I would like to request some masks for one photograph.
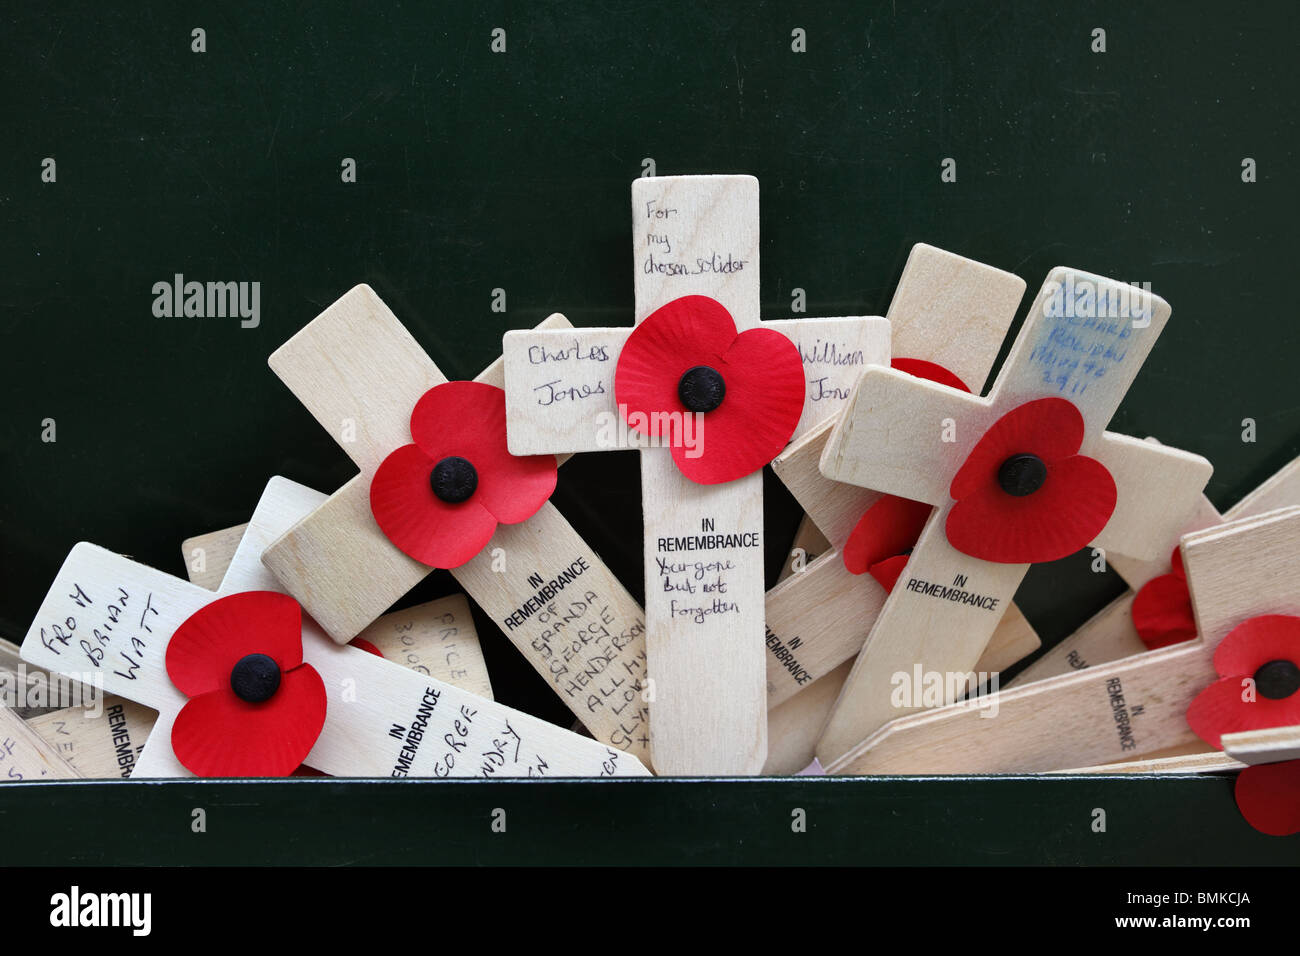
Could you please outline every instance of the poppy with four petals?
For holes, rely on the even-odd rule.
[[[1078,454],[1084,438],[1085,423],[1079,410],[1066,399],[1051,397],[1026,402],[1003,415],[984,433],[952,480],[949,493],[955,501],[944,524],[949,544],[974,558],[1000,563],[1025,564],[1051,561],[1066,557],[1090,543],[1107,525],[1117,502],[1117,487],[1107,468],[1095,459]]]
[[[303,658],[301,606],[291,597],[272,591],[251,591],[221,597],[195,612],[176,630],[166,648],[165,667],[174,686],[189,699],[178,713],[171,731],[172,750],[181,764],[200,777],[284,777],[296,770],[315,744],[324,725],[327,708],[326,688],[318,672]]]
[[[416,403],[410,420],[413,443],[400,447],[387,456],[373,475],[370,487],[371,512],[382,531],[396,547],[419,562],[437,568],[457,568],[474,558],[490,540],[499,524],[516,524],[529,519],[547,502],[556,485],[557,463],[553,455],[514,456],[508,452],[506,438],[505,392],[499,388],[478,382],[454,381],[431,388]]]
[[[689,295],[673,300],[652,313],[631,332],[620,354],[615,373],[615,397],[628,428],[669,445],[673,460],[683,475],[697,484],[715,484],[736,480],[767,465],[788,443],[802,414],[806,385],[802,361],[796,346],[780,332],[759,327],[738,334],[732,315],[718,301],[702,295]]]

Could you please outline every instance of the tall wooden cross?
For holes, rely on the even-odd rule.
[[[769,708],[800,702],[801,717],[782,711],[782,732],[819,733],[848,671],[843,665],[858,654],[888,594],[870,574],[851,574],[844,565],[842,550],[856,524],[882,495],[869,489],[834,481],[820,474],[820,459],[835,423],[832,419],[807,432],[773,461],[773,470],[828,539],[831,549],[777,585],[766,594]],[[1026,284],[1018,276],[922,243],[913,247],[888,310],[894,358],[939,364],[978,394],[986,380],[1017,311]],[[974,671],[989,674],[1000,672],[1039,646],[1037,635],[1014,604],[1009,604]],[[833,693],[817,683],[835,673]]]
[[[982,558],[958,550],[948,541],[956,475],[992,426],[1014,411],[1042,399],[1066,400],[1065,412],[1082,422],[1080,445],[1055,426],[1045,439],[1014,431],[1012,440],[1031,444],[996,467],[1000,491],[968,480],[958,492],[975,496],[985,515],[1004,514],[1009,502],[1035,494],[1055,495],[1059,515],[1085,505],[1062,480],[1063,470],[1046,478],[1045,458],[1081,455],[1101,463],[1113,482],[1114,506],[1104,527],[1089,543],[1108,551],[1153,560],[1160,544],[1184,526],[1213,469],[1205,458],[1104,431],[1170,315],[1169,305],[1150,292],[1083,272],[1058,267],[1044,283],[989,395],[982,398],[891,370],[867,369],[824,450],[820,468],[827,477],[935,505],[903,574],[882,609],[837,702],[818,747],[818,757],[827,770],[886,723],[917,708],[899,704],[892,693],[897,677],[919,665],[926,678],[935,677],[950,702],[962,688],[951,677],[971,672],[1030,565]],[[1000,540],[1010,524],[992,519],[982,533],[981,546]],[[1037,528],[1035,540],[1050,539],[1060,525],[1055,515]],[[1060,401],[1047,403],[1060,416]]]
[[[268,547],[262,561],[336,642],[347,643],[430,572],[430,567],[408,556],[388,539],[371,514],[369,483],[383,460],[391,451],[411,441],[410,420],[413,406],[429,390],[447,379],[372,289],[361,284],[339,299],[271,356],[271,367],[357,464],[361,473]],[[526,522],[501,525],[483,551],[451,573],[595,737],[640,759],[648,759],[648,711],[643,686],[645,666],[644,619],[639,605],[562,515],[549,501]],[[500,387],[503,381],[500,359],[475,380]],[[561,315],[544,321],[542,329],[571,328]]]
[[[381,616],[352,642],[354,646],[374,647],[387,660],[489,699],[494,695],[465,596],[455,594]],[[102,695],[97,707],[69,706],[30,718],[27,725],[84,778],[129,778],[158,717],[156,712],[131,700],[113,695]],[[215,592],[219,588],[248,528],[247,523],[186,539],[181,545],[189,581]],[[326,496],[299,485],[295,492],[305,502],[322,503]]]
[[[847,773],[1003,773],[1042,772],[1112,764],[1202,743],[1187,722],[1187,709],[1198,694],[1218,678],[1212,658],[1221,640],[1234,626],[1257,614],[1300,614],[1300,589],[1288,586],[1300,561],[1300,508],[1292,506],[1185,535],[1181,548],[1199,634],[1197,639],[999,692],[996,719],[983,721],[971,709],[951,706],[904,717],[884,727],[840,760],[834,770]],[[1254,732],[1241,739],[1223,741],[1230,755],[1243,762],[1279,758],[1272,733]],[[1225,769],[1212,759],[1206,770]]]
[[[1113,601],[1018,675],[1008,687],[1022,686],[1036,681],[1124,658],[1148,650],[1134,625],[1133,608],[1136,593],[1156,577],[1171,573],[1169,554],[1179,545],[1177,538],[1165,542],[1161,558],[1154,561],[1142,561],[1120,555],[1111,556],[1110,563],[1131,589]],[[1221,515],[1208,498],[1201,496],[1198,509],[1182,531],[1183,535],[1282,507],[1300,504],[1300,458],[1295,458]]]
[[[360,650],[331,642],[315,623],[304,616],[302,629],[303,659],[319,673],[327,693],[324,727],[304,763],[318,771],[337,776],[567,776],[646,775],[646,769],[630,755]],[[25,659],[59,673],[103,675],[104,690],[157,710],[160,716],[136,766],[135,777],[188,775],[171,747],[172,726],[187,698],[171,681],[164,661],[168,644],[177,627],[214,599],[212,592],[84,542],[70,551],[21,647]],[[277,590],[276,582],[259,560],[265,546],[316,506],[319,494],[280,477],[268,485],[217,595],[223,597],[250,591]]]
[[[696,484],[681,474],[666,448],[653,446],[625,429],[615,397],[615,369],[632,328],[610,328],[557,332],[510,332],[505,338],[508,438],[514,455],[641,448],[648,670],[654,692],[651,704],[651,753],[657,772],[677,774],[755,774],[763,768],[766,746],[761,469],[722,484]],[[633,255],[636,325],[667,304],[686,296],[707,296],[724,306],[741,334],[760,325],[758,181],[748,176],[686,176],[638,179],[632,186]],[[882,319],[834,318],[763,322],[794,340],[804,361],[807,391],[796,435],[842,406],[853,380],[869,362],[888,358],[888,329]]]

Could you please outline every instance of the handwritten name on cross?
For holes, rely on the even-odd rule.
[[[284,587],[337,642],[347,643],[429,573],[432,568],[408,556],[387,538],[370,511],[370,481],[387,454],[411,441],[411,410],[424,393],[447,379],[371,288],[361,284],[347,293],[272,354],[269,365],[325,429],[330,430],[361,472],[270,546],[262,559]],[[637,603],[557,509],[548,502],[529,519],[517,524],[502,524],[478,555],[450,572],[595,737],[640,759],[648,758],[648,712],[643,684],[645,667],[644,617]],[[504,371],[500,358],[475,380],[500,387]],[[563,316],[554,315],[541,328],[570,328]]]
[[[334,776],[556,776],[645,775],[648,771],[629,755],[357,649],[332,643],[315,623],[304,617],[302,631],[304,660],[319,673],[327,693],[327,718],[305,764]],[[214,600],[214,593],[85,542],[70,551],[22,644],[23,658],[51,671],[77,676],[90,672],[103,676],[103,690],[158,710],[159,717],[136,766],[135,777],[189,775],[171,749],[171,726],[187,699],[171,682],[164,661],[171,634],[191,615]],[[259,559],[266,545],[314,508],[319,494],[280,477],[270,481],[216,596],[279,589]]]
[[[689,774],[759,773],[766,750],[761,470],[721,484],[696,484],[683,476],[665,449],[625,428],[614,390],[616,366],[632,328],[609,328],[556,332],[510,332],[505,337],[508,436],[512,453],[526,454],[641,448],[648,669],[655,690],[651,706],[651,758],[659,772]],[[758,182],[747,176],[685,176],[638,179],[632,186],[636,325],[668,303],[690,295],[707,296],[724,306],[740,333],[760,327]],[[761,327],[781,331],[797,345],[808,385],[795,436],[838,411],[858,374],[870,363],[888,360],[888,328],[883,319],[858,317],[763,322]],[[692,437],[708,442],[707,412],[701,433]],[[682,423],[690,438],[692,420]]]
[[[1213,468],[1200,456],[1103,431],[1170,317],[1169,305],[1148,291],[1075,270],[1057,268],[1044,283],[988,396],[982,398],[891,370],[867,369],[825,448],[820,466],[825,476],[935,505],[903,574],[884,605],[844,687],[819,744],[818,757],[828,770],[865,738],[916,707],[898,707],[891,692],[895,676],[920,664],[924,673],[945,676],[971,672],[1030,565],[977,558],[956,549],[948,540],[954,478],[990,428],[1006,415],[1023,416],[1037,399],[1065,399],[1082,428],[1081,444],[1058,454],[1084,456],[1102,464],[1113,482],[1116,501],[1107,523],[1089,544],[1107,551],[1153,560],[1159,544],[1184,526]],[[1037,438],[997,469],[1006,500],[1038,493],[1059,494],[1063,470],[1044,478],[1044,461],[1035,454],[1068,440],[1055,427],[1046,438]],[[988,524],[981,543],[1003,533],[1005,521]],[[1053,535],[1056,518],[1035,530],[1037,539]],[[955,699],[955,682],[941,678],[947,700]],[[1078,509],[1082,503],[1070,498],[1057,501],[1060,509]],[[1036,468],[1006,470],[1023,459]],[[1007,508],[1000,496],[984,507]]]

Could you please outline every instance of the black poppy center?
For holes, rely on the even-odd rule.
[[[1254,676],[1256,688],[1263,697],[1276,700],[1286,698],[1300,689],[1300,667],[1290,660],[1278,659],[1263,664],[1256,672]]]
[[[1017,454],[1006,459],[999,468],[997,478],[1000,487],[1008,494],[1018,497],[1028,496],[1041,488],[1047,478],[1047,467],[1040,457],[1032,454]]]
[[[702,413],[711,412],[721,405],[726,393],[726,384],[721,374],[712,367],[700,365],[690,368],[681,376],[678,386],[678,395],[683,405],[691,412]]]
[[[461,503],[470,498],[476,489],[478,480],[475,467],[466,459],[458,456],[450,456],[442,459],[432,469],[430,480],[433,492],[441,500],[448,503]]]
[[[272,698],[281,683],[281,672],[275,660],[264,654],[256,653],[244,656],[237,662],[232,670],[230,680],[233,691],[241,699],[250,703],[260,703]]]

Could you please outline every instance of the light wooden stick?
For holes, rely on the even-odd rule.
[[[331,698],[323,731],[304,763],[328,774],[366,776],[564,776],[645,775],[646,769],[626,754],[357,649],[333,644],[308,618],[303,621],[304,659],[318,671]],[[188,775],[170,750],[171,724],[185,700],[168,679],[163,661],[167,644],[178,625],[213,598],[213,593],[85,543],[75,547],[61,570],[23,644],[23,658],[67,673],[95,665],[107,689],[159,711],[159,718],[134,771],[136,777]],[[218,594],[275,589],[275,581],[257,558],[268,544],[320,502],[320,494],[283,479],[271,480]],[[100,630],[102,639],[83,655],[73,635]]]
[[[267,548],[261,560],[335,640],[345,644],[429,573],[430,568],[406,556],[389,541],[370,514],[369,487],[374,470],[389,452],[408,442],[411,409],[424,392],[444,379],[372,289],[358,285],[272,354],[270,365],[324,426],[335,434],[362,472]],[[554,506],[548,503],[524,523],[500,526],[488,545],[472,560],[451,573],[596,738],[643,760],[649,754],[649,708],[646,699],[644,617],[640,606]],[[475,380],[500,387],[504,381],[504,361],[498,360]],[[539,328],[550,330],[570,328],[563,316],[553,314]]]
[[[1056,269],[1045,282],[988,397],[980,398],[891,370],[867,368],[822,454],[821,471],[828,477],[937,505],[899,582],[884,605],[838,701],[817,750],[822,765],[829,768],[889,721],[918,707],[914,699],[900,701],[891,691],[894,680],[918,662],[953,688],[961,683],[946,679],[972,670],[1029,566],[982,561],[959,552],[949,544],[943,527],[954,503],[947,493],[953,476],[989,427],[1010,410],[1037,397],[1057,396],[1069,399],[1084,418],[1085,436],[1079,452],[1102,462],[1120,491],[1113,515],[1093,545],[1147,559],[1157,557],[1155,544],[1183,527],[1211,473],[1210,463],[1198,456],[1103,431],[1170,314],[1168,304],[1149,293],[1076,270]],[[1088,310],[1076,315],[1077,292],[1092,291]],[[973,596],[971,600],[945,600],[947,591]]]
[[[970,773],[1037,772],[1112,763],[1198,742],[1186,721],[1186,711],[1194,697],[1218,677],[1212,664],[1213,651],[1226,633],[1247,618],[1262,613],[1300,613],[1300,594],[1270,593],[1300,560],[1300,506],[1266,513],[1186,536],[1181,544],[1199,630],[1200,639],[1007,690],[979,700],[979,707],[953,705],[893,720],[826,770],[844,773]],[[1243,569],[1258,583],[1259,587],[1242,586]]]
[[[1143,562],[1121,555],[1108,556],[1110,563],[1132,589],[1118,598],[1023,671],[1010,686],[1019,686],[1049,677],[1124,658],[1147,650],[1132,621],[1132,605],[1135,593],[1154,577],[1170,571],[1168,555],[1177,544],[1178,537],[1168,541],[1164,558]],[[1300,504],[1300,458],[1295,458],[1221,516],[1210,501],[1202,497],[1199,509],[1178,536],[1290,505]]]
[[[30,728],[13,711],[0,706],[0,783],[12,783],[45,779],[75,779],[80,775],[61,755]]]
[[[642,447],[642,486],[645,520],[648,651],[655,696],[652,706],[652,750],[661,773],[755,773],[763,763],[764,737],[762,658],[761,482],[758,473],[724,485],[698,486],[683,478],[666,452],[623,427],[613,386],[618,357],[631,329],[601,329],[546,333],[510,332],[504,342],[510,451],[518,454]],[[637,322],[668,302],[690,293],[709,296],[724,304],[742,333],[758,324],[758,186],[753,178],[738,176],[688,176],[637,180],[633,187]],[[838,411],[863,366],[888,360],[889,326],[879,317],[784,320],[763,324],[791,338],[803,360],[807,389],[796,438]],[[752,536],[755,547],[706,547],[683,557],[672,545],[697,542],[715,533]],[[712,596],[691,578],[697,567],[722,569],[721,576],[706,573]]]

